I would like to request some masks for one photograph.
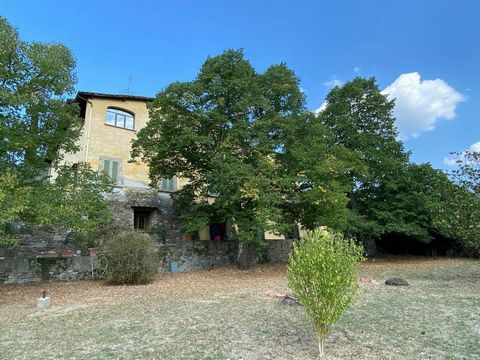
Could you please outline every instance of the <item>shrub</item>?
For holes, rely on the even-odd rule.
[[[332,325],[339,319],[342,314],[354,301],[358,292],[357,269],[359,264],[363,259],[363,248],[352,239],[345,239],[342,234],[324,228],[320,228],[312,232],[295,244],[289,258],[289,265],[287,270],[289,286],[294,293],[297,299],[304,307],[309,316],[313,321],[321,357],[324,356],[324,339],[331,329]]]
[[[108,284],[144,284],[150,282],[158,267],[158,257],[157,250],[152,240],[149,235],[138,232],[125,232],[116,236],[108,245],[106,249],[107,266],[105,273],[105,278]]]

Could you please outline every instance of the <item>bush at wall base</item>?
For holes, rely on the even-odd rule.
[[[158,268],[159,259],[156,247],[153,241],[148,234],[137,232],[125,232],[116,236],[106,247],[106,260],[105,279],[108,284],[118,285],[125,284],[133,285],[140,284],[145,284],[151,282]]]

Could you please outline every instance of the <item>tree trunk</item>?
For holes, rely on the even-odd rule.
[[[322,358],[323,358],[325,354],[324,351],[324,346],[325,334],[321,331],[317,329],[316,332],[318,344],[319,353],[319,357]]]
[[[238,246],[238,251],[237,264],[240,269],[245,270],[249,269],[258,262],[259,257],[259,253],[255,245],[250,244],[246,244],[241,241]]]
[[[367,257],[375,257],[377,254],[377,248],[375,239],[368,238],[370,239],[361,239],[361,241],[364,247],[365,252]]]

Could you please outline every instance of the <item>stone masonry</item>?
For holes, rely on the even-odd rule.
[[[159,272],[170,271],[172,263],[181,271],[190,271],[228,265],[236,262],[238,243],[234,241],[220,241],[192,239],[182,233],[180,221],[176,214],[169,194],[150,189],[128,188],[124,187],[107,196],[112,202],[113,226],[118,229],[134,229],[134,210],[139,208],[149,212],[149,232],[156,243],[162,259],[159,266]],[[47,278],[65,280],[90,278],[92,267],[96,267],[98,258],[89,256],[89,250],[76,248],[74,244],[68,240],[68,231],[46,231],[19,229],[18,246],[11,248],[0,247],[0,283],[23,283],[37,281]],[[274,262],[287,260],[291,245],[291,240],[272,240],[267,242],[266,255],[267,260]]]

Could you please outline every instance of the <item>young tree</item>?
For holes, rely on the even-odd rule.
[[[332,326],[341,316],[344,312],[354,301],[358,290],[357,269],[359,264],[363,259],[363,248],[352,239],[345,239],[342,234],[323,228],[318,228],[294,245],[293,251],[290,255],[287,272],[289,285],[298,300],[304,307],[308,315],[313,321],[319,348],[320,356],[324,357],[324,341]]]
[[[344,188],[336,183],[338,176],[341,152],[320,142],[329,135],[327,129],[305,110],[305,98],[299,87],[299,78],[283,64],[271,66],[262,74],[256,72],[240,51],[230,50],[218,56],[206,59],[195,81],[172,84],[158,94],[150,106],[150,122],[138,134],[132,149],[132,158],[139,159],[148,164],[152,186],[158,185],[160,178],[176,176],[188,180],[187,184],[174,195],[187,231],[194,232],[208,225],[210,220],[227,221],[238,228],[237,237],[242,243],[239,254],[240,260],[245,246],[259,244],[259,230],[268,230],[278,233],[289,233],[300,215],[291,210],[297,206],[308,212],[307,202],[315,205],[316,212],[308,222],[315,224],[320,221],[334,222],[345,206]]]
[[[75,78],[74,72],[75,62],[68,48],[61,44],[28,43],[20,39],[18,32],[5,18],[0,17],[0,203],[3,210],[0,218],[0,243],[11,243],[12,237],[7,235],[9,224],[13,221],[23,220],[36,224],[44,224],[48,223],[88,232],[105,218],[107,204],[99,194],[107,189],[109,185],[102,176],[97,176],[85,165],[78,164],[70,168],[66,165],[58,168],[63,154],[78,150],[75,143],[81,132],[82,123],[77,104],[67,101],[68,96],[74,90]],[[61,175],[55,180],[48,183],[50,169],[57,169]]]

